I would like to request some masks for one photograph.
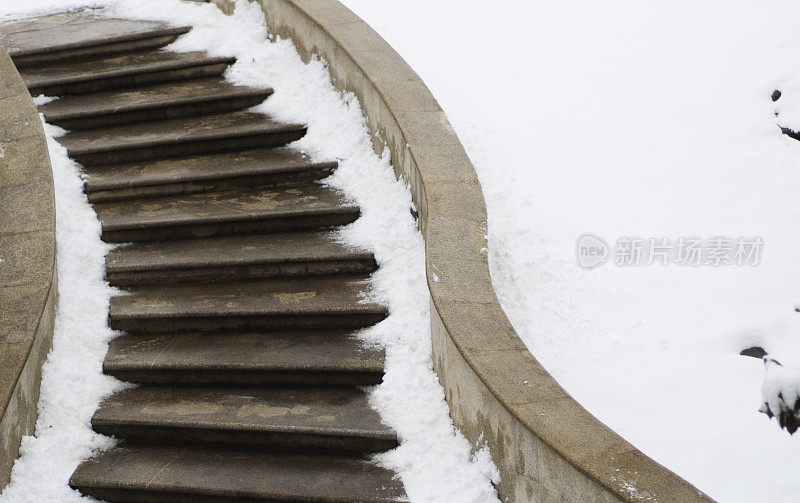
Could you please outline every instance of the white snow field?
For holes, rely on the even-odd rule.
[[[800,368],[800,313],[793,312],[800,283],[800,143],[781,135],[774,113],[780,108],[782,124],[800,126],[800,6],[797,2],[728,0],[645,2],[634,0],[496,1],[460,0],[342,0],[393,45],[428,84],[453,123],[477,169],[488,204],[490,257],[493,281],[505,311],[530,350],[579,402],[636,446],[721,502],[797,502],[799,490],[800,443],[759,412],[763,362],[737,355],[744,348],[760,345],[787,368]],[[614,257],[592,270],[582,269],[576,261],[576,240],[584,233],[594,233],[613,247],[620,238],[641,238],[646,253],[650,238],[668,238],[675,254],[681,239],[719,237],[761,239],[760,261],[757,266],[664,265],[617,266]],[[706,241],[711,260],[728,242]],[[785,94],[776,104],[769,97],[775,88]]]
[[[215,55],[235,55],[239,61],[227,71],[226,78],[238,84],[275,87],[275,94],[255,109],[282,120],[308,123],[308,135],[293,145],[318,160],[339,160],[340,168],[326,182],[344,190],[362,209],[362,218],[341,230],[341,240],[373,251],[380,268],[372,280],[375,298],[389,306],[390,317],[361,334],[366,342],[386,349],[385,381],[371,393],[371,403],[386,424],[397,430],[401,446],[378,457],[377,462],[398,472],[412,503],[498,502],[493,484],[499,476],[486,449],[473,447],[454,427],[432,364],[427,287],[425,278],[423,241],[410,214],[411,195],[406,185],[396,180],[388,159],[374,154],[359,104],[353,96],[343,96],[332,87],[327,70],[319,60],[304,65],[291,42],[268,40],[263,14],[257,5],[239,0],[234,17],[225,16],[213,5],[164,0],[108,0],[91,4],[107,6],[102,15],[127,18],[160,19],[194,28],[168,49],[179,51],[206,50]],[[116,334],[105,325],[109,299],[114,292],[103,279],[104,256],[110,248],[100,241],[100,225],[82,190],[79,167],[66,157],[66,152],[53,138],[60,130],[46,126],[56,183],[59,301],[54,347],[45,365],[36,434],[23,440],[22,456],[13,468],[12,481],[0,495],[0,503],[78,502],[87,500],[66,485],[76,465],[94,450],[110,447],[114,440],[91,432],[89,420],[102,398],[125,385],[100,373],[108,341]],[[27,6],[43,13],[86,4],[71,0],[36,0]],[[20,16],[11,10],[23,8],[15,1],[13,6],[0,3],[0,20]]]

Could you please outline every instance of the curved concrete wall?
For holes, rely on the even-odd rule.
[[[435,369],[443,385],[455,423],[474,444],[487,443],[503,478],[497,487],[503,501],[524,502],[711,502],[707,496],[633,447],[581,407],[558,384],[528,351],[503,313],[492,287],[486,255],[486,209],[476,172],[440,106],[420,78],[396,52],[364,22],[336,0],[260,0],[271,34],[292,39],[305,60],[319,56],[328,63],[335,87],[356,94],[366,115],[376,153],[388,146],[397,175],[408,181],[419,213],[419,224],[426,243],[426,267],[432,307],[432,331]]]
[[[0,260],[0,381],[0,490],[7,484],[12,466],[19,453],[21,437],[34,433],[42,365],[52,344],[57,292],[56,279],[55,216],[53,178],[43,127],[31,97],[5,49],[0,46]]]

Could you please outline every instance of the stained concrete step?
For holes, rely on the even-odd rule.
[[[57,62],[34,67],[21,68],[20,73],[32,96],[43,94],[50,96],[82,94],[147,85],[162,82],[169,82],[220,75],[236,59],[231,57],[211,57],[201,52],[178,53],[160,50],[112,56],[89,61],[71,62]]]
[[[51,15],[0,25],[0,40],[19,69],[39,64],[87,58],[95,58],[115,53],[137,51],[157,48],[171,43],[179,36],[191,30],[190,26],[174,27],[162,22],[127,20],[100,17],[99,12],[88,11]]]
[[[273,451],[263,452],[220,448],[149,445],[124,445],[109,450],[81,464],[71,477],[70,485],[84,494],[112,503],[123,502],[185,502],[242,503],[246,502],[367,503],[394,503],[407,500],[400,481],[393,478],[394,473],[354,456]]]
[[[103,401],[91,420],[94,431],[132,442],[222,445],[360,453],[377,453],[397,447],[396,434],[382,423],[377,413],[370,408],[365,393],[359,389],[293,388],[252,388],[158,387],[147,386],[120,392]]]
[[[83,171],[87,179],[85,187],[90,202],[104,202],[146,197],[192,193],[246,187],[309,182],[319,180],[330,175],[337,166],[337,162],[311,162],[307,156],[288,148],[274,148],[231,152],[213,153],[190,157],[111,165],[89,166]]]
[[[107,281],[115,286],[187,283],[204,283],[277,277],[370,273],[377,267],[372,253],[352,248],[337,241],[333,233],[324,231],[231,236],[158,242],[144,242],[118,248],[110,252],[106,258]]]
[[[211,152],[282,146],[305,136],[306,129],[303,125],[280,123],[262,114],[243,112],[205,115],[201,117],[187,117],[150,123],[135,123],[85,131],[70,132],[57,140],[67,148],[70,157],[84,166],[166,158]]]
[[[154,334],[130,333],[118,337],[111,342],[103,366],[104,372],[127,382],[151,385],[236,386],[319,386],[332,387],[377,385],[383,380],[384,351],[367,347],[348,330],[320,330],[295,330],[252,332],[197,332]]]
[[[131,287],[129,295],[111,298],[110,311],[111,327],[118,330],[135,332],[211,331],[219,329],[255,329],[360,328],[372,325],[384,319],[388,313],[387,308],[375,303],[361,302],[362,294],[368,287],[363,276],[323,276],[295,279],[281,279],[202,285],[150,286]]]
[[[96,204],[94,208],[102,224],[102,239],[107,242],[155,241],[194,237],[203,237],[268,232],[282,232],[343,225],[355,221],[361,212],[357,206],[347,203],[339,191],[314,183],[281,187],[204,193],[148,199]]]
[[[207,78],[170,83],[125,90],[67,97],[39,106],[39,112],[43,113],[48,123],[57,125],[69,130],[83,130],[135,122],[155,121],[239,110],[257,105],[274,93],[272,89],[257,89],[230,84],[220,77]]]

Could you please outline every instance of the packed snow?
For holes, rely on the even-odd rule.
[[[764,402],[759,410],[770,418],[775,417],[780,426],[792,434],[797,430],[800,423],[800,369],[784,367],[780,362],[766,355],[764,359],[766,374],[762,387],[762,396]]]
[[[632,0],[504,1],[342,0],[394,46],[427,83],[449,117],[475,165],[487,200],[489,248],[493,282],[505,311],[530,350],[580,403],[635,445],[721,502],[797,502],[800,483],[792,470],[800,464],[800,443],[759,412],[764,363],[738,354],[748,347],[760,346],[787,368],[800,368],[800,314],[792,310],[799,299],[800,143],[782,135],[777,125],[800,125],[800,6],[788,0],[643,2]],[[584,270],[575,258],[578,238],[590,232],[608,245],[605,263]],[[740,239],[747,243],[762,242],[756,261],[714,266],[705,262]],[[645,249],[639,265],[617,266],[618,251],[636,242]],[[687,252],[689,240],[702,248],[701,265],[679,265],[679,241]],[[647,266],[650,240],[671,250]],[[771,94],[778,88],[784,95],[773,104]]]
[[[485,447],[471,445],[452,425],[442,389],[432,368],[429,305],[425,278],[423,240],[410,213],[411,195],[404,182],[396,180],[387,155],[374,154],[359,102],[353,95],[342,95],[333,88],[326,67],[320,60],[304,64],[290,41],[270,41],[259,5],[240,0],[232,17],[224,16],[215,6],[167,0],[117,1],[92,2],[106,6],[101,15],[128,18],[159,19],[195,28],[167,49],[178,51],[205,50],[214,55],[236,56],[239,61],[226,72],[226,79],[238,84],[274,87],[275,94],[253,110],[270,114],[277,119],[308,124],[308,135],[292,145],[318,160],[339,160],[339,170],[324,182],[344,190],[362,209],[362,217],[340,231],[342,241],[373,251],[380,268],[372,277],[372,297],[389,306],[390,317],[360,334],[366,343],[386,348],[385,380],[371,392],[370,401],[385,423],[397,431],[401,446],[377,457],[376,462],[399,473],[411,502],[498,502],[494,485],[500,478]],[[100,373],[108,341],[115,335],[106,324],[109,297],[115,292],[103,279],[104,256],[110,248],[100,241],[100,225],[83,192],[79,168],[53,138],[61,131],[46,125],[56,181],[59,275],[59,301],[54,349],[45,365],[36,434],[23,440],[22,455],[13,469],[11,484],[0,495],[0,503],[83,500],[66,483],[74,468],[94,450],[111,447],[113,440],[91,432],[89,420],[102,398],[125,385]],[[39,13],[82,5],[72,0],[35,0]]]

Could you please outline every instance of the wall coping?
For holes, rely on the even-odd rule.
[[[427,278],[432,306],[432,329],[434,336],[434,365],[445,390],[455,423],[472,442],[487,442],[502,478],[497,490],[504,501],[573,500],[569,481],[586,486],[585,501],[640,501],[713,502],[706,495],[635,448],[583,408],[548,373],[525,346],[503,312],[492,285],[485,251],[487,222],[485,202],[475,169],[442,109],[422,80],[387,42],[338,0],[260,0],[271,34],[292,40],[304,60],[319,57],[328,65],[335,88],[356,94],[366,115],[375,151],[381,154],[388,146],[396,173],[408,182],[419,213],[419,225],[425,240]],[[555,476],[556,495],[546,488],[545,477]],[[525,452],[513,443],[537,446],[538,454]],[[437,341],[437,332],[444,332],[446,341]],[[538,469],[525,467],[535,458]],[[457,354],[448,354],[448,347],[454,347]]]
[[[19,453],[20,437],[34,433],[42,366],[52,343],[57,295],[56,272],[55,209],[53,178],[46,138],[37,110],[29,93],[6,50],[0,44],[0,260],[0,381],[0,490],[7,484],[12,466]]]

